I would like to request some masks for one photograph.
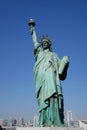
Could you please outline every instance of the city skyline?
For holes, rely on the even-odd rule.
[[[86,95],[87,89],[87,81],[86,83],[87,78],[86,73],[87,61],[86,59],[87,55],[86,50],[87,52],[87,1],[77,0],[64,0],[44,1],[36,0],[38,1],[25,0],[27,1],[21,0],[15,0],[11,1],[11,0],[5,1],[7,0],[1,0],[0,3],[0,118],[8,118],[9,116],[14,117],[23,117],[28,120],[32,120],[34,115],[38,115],[38,108],[35,89],[34,80],[34,74],[33,69],[35,61],[35,58],[33,53],[34,49],[32,39],[29,33],[29,28],[28,23],[30,18],[34,18],[36,23],[35,30],[36,28],[37,37],[40,38],[43,34],[47,34],[53,41],[52,48],[54,52],[56,52],[60,59],[65,55],[69,55],[70,63],[66,80],[61,82],[64,96],[64,107],[65,111],[70,109],[81,119],[87,119],[87,93]]]
[[[11,128],[24,127],[24,128],[29,127],[35,127],[37,125],[38,117],[39,116],[34,116],[32,121],[30,120],[26,120],[22,117],[17,117],[19,118],[15,117],[10,117],[7,119],[0,119],[0,126],[2,126],[4,128]],[[67,110],[67,112],[65,116],[65,118],[66,116],[65,121],[67,125],[67,127],[74,127],[74,128],[78,127],[82,127],[87,128],[87,120],[81,120],[74,118],[74,116],[72,110]]]

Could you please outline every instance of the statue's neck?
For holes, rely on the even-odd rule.
[[[48,49],[44,49],[44,52],[49,52],[49,47]]]

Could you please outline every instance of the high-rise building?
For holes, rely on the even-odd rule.
[[[3,126],[8,126],[8,121],[9,120],[5,119],[3,121]]]
[[[3,126],[3,119],[0,119],[0,126]]]
[[[72,112],[73,111],[69,110],[68,109],[66,117],[67,125],[70,126],[72,121],[73,121]]]
[[[16,126],[17,125],[17,121],[16,117],[10,117],[8,120],[8,126],[13,127],[11,126]]]
[[[38,121],[38,116],[34,116],[33,125],[34,126],[36,126]]]
[[[21,126],[19,127],[24,126],[24,120],[21,116],[18,120],[18,126]]]

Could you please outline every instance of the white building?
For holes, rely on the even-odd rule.
[[[35,127],[37,124],[38,120],[38,116],[34,116],[33,126]]]
[[[79,122],[79,126],[80,128],[84,128],[84,130],[87,130],[87,120],[81,121],[80,119]]]
[[[72,111],[71,110],[67,110],[66,119],[68,127],[70,127],[72,120],[73,122]]]

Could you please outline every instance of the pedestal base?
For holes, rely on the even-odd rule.
[[[64,127],[29,127],[27,128],[19,127],[15,129],[18,130],[85,130],[82,128],[76,128],[78,127],[74,128]]]

